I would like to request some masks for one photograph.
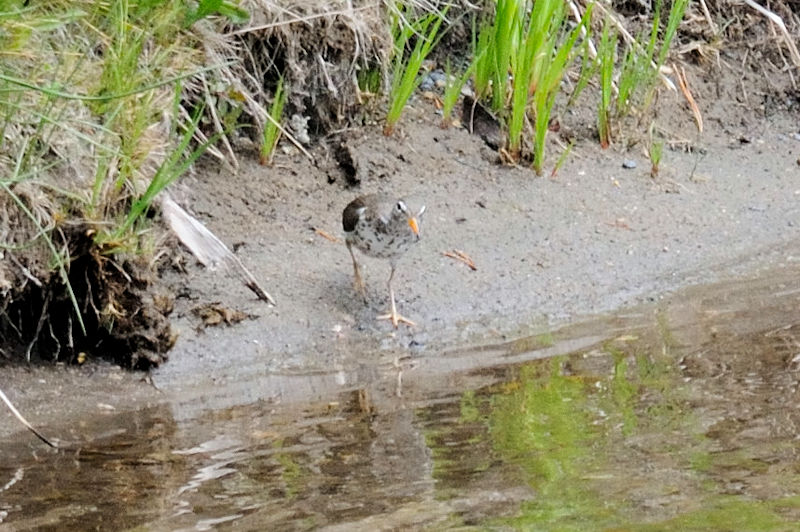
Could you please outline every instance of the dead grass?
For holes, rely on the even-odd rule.
[[[230,65],[217,72],[235,96],[243,99],[247,114],[252,118],[257,129],[262,130],[267,119],[266,112],[278,79],[283,75],[288,92],[287,109],[310,118],[309,128],[315,133],[325,132],[343,123],[363,101],[357,82],[358,71],[384,68],[391,44],[383,3],[374,1],[332,2],[323,3],[311,1],[273,2],[262,0],[247,0],[241,4],[253,14],[251,22],[244,27],[206,28],[216,36],[206,50],[211,62]]]

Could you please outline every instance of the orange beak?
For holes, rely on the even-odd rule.
[[[419,236],[419,229],[418,224],[416,218],[412,217],[413,218],[409,218],[408,223],[415,235]]]

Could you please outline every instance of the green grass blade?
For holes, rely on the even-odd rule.
[[[476,48],[473,53],[474,58],[473,63],[475,67],[474,86],[477,98],[481,99],[489,95],[490,81],[492,74],[491,68],[493,63],[490,58],[493,56],[494,52],[492,44],[490,26],[488,23],[484,23],[477,40]]]
[[[506,98],[509,82],[509,70],[511,66],[511,57],[514,52],[514,43],[519,41],[518,33],[521,27],[520,13],[519,8],[523,3],[516,0],[497,0],[494,26],[492,66],[491,70],[492,76],[492,108],[496,111],[502,111],[505,107]]]
[[[553,25],[549,30],[550,37],[541,42],[541,51],[537,52],[541,57],[550,59],[540,63],[539,80],[534,97],[535,118],[534,123],[534,157],[533,166],[537,175],[541,175],[543,170],[545,150],[545,144],[552,112],[562,79],[568,64],[574,57],[575,44],[582,29],[588,26],[592,11],[592,4],[588,6],[579,24],[568,33],[565,41],[558,45],[557,41],[564,28],[565,9],[559,1],[557,4],[544,11]]]
[[[576,101],[589,82],[595,75],[597,71],[597,62],[591,56],[589,49],[589,40],[584,40],[580,48],[581,62],[580,75],[571,94],[567,103],[567,107],[571,107]]]
[[[193,162],[221,137],[224,132],[218,132],[192,151],[188,157],[181,162],[181,158],[186,151],[198,126],[203,110],[202,105],[195,112],[182,137],[180,142],[156,172],[144,193],[132,203],[128,214],[123,223],[119,226],[114,234],[114,239],[121,239],[124,235],[142,216],[150,206],[157,195],[165,188],[176,180],[190,167]]]
[[[399,26],[396,35],[394,73],[390,93],[390,105],[383,134],[390,135],[412,93],[418,86],[421,81],[419,74],[423,63],[440,37],[439,30],[447,11],[446,7],[442,13],[436,12],[430,13],[413,22],[410,27],[403,27],[399,21],[395,23]],[[406,61],[403,56],[404,48],[413,33],[417,36],[414,47]]]
[[[612,81],[614,61],[614,56],[616,48],[616,33],[610,29],[610,23],[607,18],[604,24],[600,42],[598,48],[598,61],[600,65],[600,74],[601,96],[598,108],[598,131],[601,147],[606,148],[610,145],[610,135],[609,113],[611,101],[612,89]]]
[[[274,120],[269,120],[265,123],[260,153],[260,161],[262,165],[271,164],[274,152],[281,134],[281,132],[277,125],[280,121],[283,113],[283,109],[288,95],[284,89],[284,79],[282,75],[278,81],[275,91],[272,104],[269,111],[269,115]]]
[[[688,0],[674,0],[670,10],[667,26],[664,32],[661,46],[656,64],[659,67],[663,65],[669,52],[670,47],[679,25],[683,18],[685,10],[688,4]]]
[[[457,77],[453,76],[451,71],[449,58],[446,63],[446,84],[442,100],[443,127],[446,127],[449,123],[452,115],[452,111],[461,93],[461,91],[466,82],[473,73],[476,66],[476,61],[472,62],[461,76]]]

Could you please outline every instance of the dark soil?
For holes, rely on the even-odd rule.
[[[10,360],[23,360],[34,363],[55,362],[83,363],[87,355],[100,355],[130,369],[146,370],[163,362],[174,341],[167,316],[172,311],[172,295],[154,285],[156,277],[145,261],[117,260],[113,257],[100,254],[93,246],[89,231],[84,227],[61,232],[72,259],[65,266],[69,284],[64,283],[57,269],[46,282],[27,282],[22,290],[4,299],[0,320],[0,353]],[[82,324],[76,317],[75,306],[81,309]]]

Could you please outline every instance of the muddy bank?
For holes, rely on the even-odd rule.
[[[170,274],[165,277],[178,295],[174,322],[181,334],[169,362],[153,374],[156,384],[166,389],[179,389],[187,402],[201,396],[207,402],[228,383],[240,383],[279,372],[312,372],[336,366],[368,365],[397,356],[429,356],[443,349],[547,331],[566,320],[650,300],[678,287],[708,282],[797,261],[796,235],[800,144],[790,121],[765,123],[748,143],[723,133],[707,135],[693,153],[667,151],[661,178],[648,177],[649,165],[638,154],[599,150],[591,141],[578,145],[555,179],[537,179],[529,169],[497,166],[483,142],[458,129],[439,130],[432,108],[421,106],[411,112],[401,137],[385,139],[376,128],[353,131],[349,143],[360,170],[361,184],[349,186],[331,156],[314,166],[300,156],[282,155],[272,169],[244,160],[239,173],[208,167],[186,183],[194,211],[225,241],[239,243],[238,254],[276,297],[279,307],[270,310],[230,280],[188,265],[189,275]],[[401,313],[419,322],[417,327],[396,330],[373,318],[387,308],[387,263],[364,259],[370,304],[365,307],[352,290],[352,268],[345,246],[317,235],[314,228],[341,236],[340,211],[355,195],[378,190],[393,191],[428,207],[421,224],[422,240],[401,262],[395,285]],[[204,328],[191,309],[216,300],[251,317],[233,326]],[[474,259],[476,272],[442,253],[456,248]],[[253,398],[281,396],[282,391],[246,384]],[[639,159],[637,169],[622,169],[623,159]]]
[[[495,165],[496,154],[462,129],[441,130],[433,107],[419,101],[408,112],[400,132],[393,138],[382,137],[378,126],[350,131],[347,140],[359,170],[360,185],[349,184],[333,155],[319,149],[315,165],[296,152],[283,152],[270,169],[257,165],[254,158],[242,157],[240,171],[208,165],[186,179],[178,194],[189,208],[232,248],[279,302],[277,308],[268,308],[234,280],[200,268],[178,245],[167,262],[183,263],[182,268],[165,267],[161,280],[176,296],[173,326],[180,335],[167,363],[151,374],[155,389],[140,376],[93,363],[81,369],[6,369],[5,391],[39,424],[72,413],[79,417],[101,410],[128,409],[164,401],[174,404],[177,419],[201,410],[262,400],[276,402],[313,397],[318,387],[349,386],[349,376],[329,382],[330,368],[368,373],[401,359],[437,356],[444,350],[500,342],[512,338],[546,333],[577,318],[656,299],[678,288],[793,266],[800,256],[797,247],[800,142],[790,114],[738,128],[729,124],[705,134],[692,152],[666,151],[660,178],[650,179],[647,160],[637,152],[601,151],[591,139],[578,143],[555,179],[538,178],[528,169]],[[421,222],[422,241],[401,260],[395,284],[400,312],[419,323],[417,327],[395,330],[373,318],[387,309],[387,263],[363,258],[370,305],[365,306],[353,292],[351,263],[344,244],[321,237],[314,228],[341,237],[341,209],[356,195],[377,190],[392,191],[428,208]],[[214,303],[243,314],[244,321],[206,328],[196,310]],[[458,248],[475,260],[476,271],[442,253]],[[285,376],[325,374],[319,379],[285,380]],[[626,158],[639,162],[636,169],[623,169]],[[0,429],[6,434],[18,429],[5,421]],[[71,378],[53,385],[64,373]]]

